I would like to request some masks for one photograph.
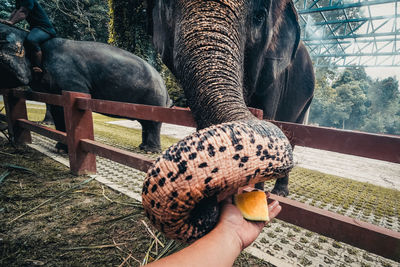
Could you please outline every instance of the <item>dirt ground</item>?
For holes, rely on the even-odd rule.
[[[138,266],[147,261],[151,261],[158,256],[168,254],[184,246],[180,244],[167,240],[153,229],[145,217],[140,203],[122,194],[112,190],[89,177],[83,176],[76,177],[70,174],[67,168],[40,153],[25,146],[15,148],[9,145],[4,139],[0,139],[0,266]],[[242,253],[235,263],[235,266],[273,266],[246,253]],[[156,234],[163,244],[155,244],[152,234]]]

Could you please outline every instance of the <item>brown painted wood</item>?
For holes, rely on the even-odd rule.
[[[89,100],[84,98],[77,99],[77,104],[80,109],[89,110],[94,112],[105,113],[133,119],[143,119],[155,121],[159,122],[163,122],[175,124],[192,127],[196,127],[196,123],[195,123],[190,111],[185,109],[163,108],[164,107],[146,105],[125,103],[110,101],[93,99]]]
[[[63,106],[64,102],[64,98],[60,95],[50,94],[37,92],[22,90],[13,90],[13,95],[16,97],[23,98],[27,100],[30,100],[59,106]]]
[[[153,163],[153,160],[142,155],[120,149],[88,139],[82,139],[80,144],[83,150],[97,155],[117,162],[126,165],[144,172],[148,172],[147,171]]]
[[[94,154],[83,150],[79,144],[81,139],[88,139],[93,140],[94,136],[92,114],[91,110],[84,110],[78,109],[76,102],[76,98],[81,97],[79,98],[85,97],[90,98],[91,96],[83,93],[63,91],[64,103],[64,111],[66,127],[68,150],[71,172],[78,175],[83,174],[92,174],[96,173],[96,160]]]
[[[12,141],[16,144],[31,143],[31,135],[29,130],[20,127],[17,122],[18,119],[27,119],[27,112],[25,100],[14,96],[13,95],[11,90],[6,90],[8,91],[4,91],[3,97],[7,116],[8,130],[10,136]]]
[[[293,123],[272,121],[282,129],[291,141],[292,144],[336,152],[386,161],[397,163],[400,163],[400,136],[391,135],[375,134],[353,131],[349,131],[323,127],[303,125]]]
[[[197,127],[189,108],[167,108],[155,106],[125,103],[94,99],[79,98],[76,103],[80,109],[89,110],[96,112],[110,114],[133,119],[142,119],[168,123],[191,127]],[[262,119],[263,115],[262,110],[252,108],[248,108],[257,118]]]
[[[30,131],[32,131],[44,136],[62,143],[67,144],[67,134],[63,132],[35,123],[25,119],[18,119],[17,123],[18,122],[19,126]]]
[[[263,119],[263,110],[250,107],[248,108],[251,113],[256,117],[261,120]]]
[[[358,156],[387,161],[396,163],[400,163],[400,137],[391,135],[373,134],[354,131],[349,131],[330,128],[311,126],[284,122],[270,121],[280,127],[290,139],[292,144]],[[189,109],[175,109],[135,104],[121,103],[110,101],[98,100],[78,99],[78,106],[82,109],[89,109],[96,112],[107,113],[124,117],[152,120],[186,126],[197,127]],[[262,111],[250,108],[251,112],[259,118],[262,118]]]
[[[286,198],[271,194],[270,199],[279,201],[282,209],[277,218],[289,223],[299,226],[311,231],[334,239],[382,256],[396,261],[400,261],[400,233],[368,223],[354,219],[325,210],[314,207]]]

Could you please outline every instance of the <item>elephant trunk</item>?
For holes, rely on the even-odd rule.
[[[241,15],[246,1],[237,1],[235,6],[228,6],[222,1],[181,1],[180,11],[182,20],[178,25],[176,36],[174,60],[175,68],[179,74],[186,95],[199,129],[215,124],[237,120],[253,118],[246,106],[243,96],[243,59],[244,41],[241,37],[243,25]]]
[[[174,40],[174,70],[181,82],[198,126],[200,130],[188,136],[166,150],[148,171],[142,190],[142,201],[146,215],[157,228],[170,238],[191,242],[208,233],[217,223],[219,216],[220,201],[237,192],[240,187],[268,180],[284,177],[293,166],[292,151],[288,140],[279,128],[268,122],[256,119],[247,109],[243,95],[243,76],[245,23],[244,10],[248,9],[246,0],[229,1],[225,0],[202,1],[182,0],[177,3],[178,14],[174,14],[177,18]]]

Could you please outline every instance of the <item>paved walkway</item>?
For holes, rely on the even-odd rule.
[[[400,190],[400,164],[393,163],[338,153],[304,147],[296,146],[294,151],[295,161],[298,166],[308,169],[355,180],[389,188]],[[161,134],[168,135],[176,138],[181,139],[195,131],[195,128],[163,123],[161,131]],[[109,122],[108,123],[123,126],[129,128],[141,129],[141,125],[137,121],[123,120]]]

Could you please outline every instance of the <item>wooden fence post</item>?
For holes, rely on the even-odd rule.
[[[8,90],[3,96],[6,111],[8,127],[9,134],[13,143],[16,144],[31,143],[31,135],[30,131],[18,126],[18,119],[28,119],[27,115],[26,100],[14,96],[12,90]]]
[[[92,114],[91,110],[81,110],[76,107],[76,98],[79,97],[91,98],[90,94],[63,91],[63,96],[65,101],[64,108],[68,148],[69,159],[70,163],[70,169],[72,173],[77,175],[84,174],[92,174],[96,173],[96,156],[92,153],[85,152],[80,145],[80,139],[87,139],[94,140],[94,135]]]

